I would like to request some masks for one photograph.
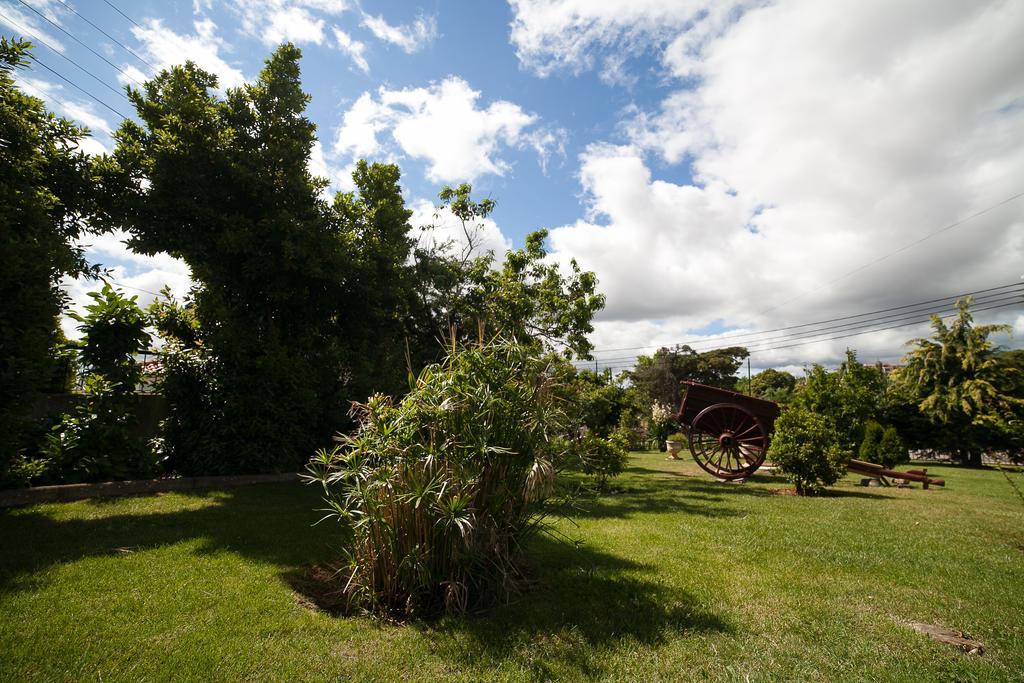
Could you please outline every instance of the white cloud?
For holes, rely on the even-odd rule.
[[[48,31],[49,25],[34,13],[28,13],[12,3],[4,5],[4,12],[0,16],[0,25],[8,26],[19,38],[30,40],[34,43],[43,41],[57,51],[63,53],[65,52],[65,46],[52,34]],[[58,15],[48,3],[35,3],[37,9],[59,26],[62,23]]]
[[[335,139],[334,150],[337,154],[350,154],[354,157],[368,157],[378,154],[382,147],[376,135],[388,127],[390,115],[386,108],[376,102],[369,92],[364,92],[343,116],[342,124],[338,129]]]
[[[393,90],[381,87],[375,100],[370,93],[364,93],[345,114],[337,134],[334,147],[336,153],[349,153],[356,157],[386,153],[389,149],[377,136],[387,130],[394,145],[410,158],[427,160],[427,177],[434,182],[471,181],[485,174],[505,175],[511,166],[498,155],[502,146],[518,147],[524,145],[544,147],[545,137],[531,137],[528,130],[539,119],[512,102],[499,100],[482,109],[477,106],[481,94],[459,77],[449,77],[443,81],[424,88]],[[552,132],[550,142],[557,145],[559,138]]]
[[[236,87],[244,84],[245,78],[242,72],[228,63],[220,54],[221,50],[228,50],[229,46],[217,34],[217,25],[208,18],[194,22],[195,35],[182,35],[163,25],[162,20],[150,19],[141,26],[133,28],[132,33],[140,43],[144,54],[159,70],[191,60],[201,67],[217,75],[222,88]]]
[[[561,69],[576,73],[592,67],[598,54],[611,51],[612,61],[606,65],[609,76],[618,81],[625,76],[622,66],[623,57],[633,55],[648,49],[655,49],[685,29],[689,40],[696,45],[717,31],[741,8],[757,0],[735,0],[712,2],[704,0],[570,0],[510,0],[514,14],[511,33],[511,40],[523,65],[543,77]]]
[[[324,16],[333,17],[339,15],[348,9],[348,4],[342,0],[235,0],[232,7],[241,20],[241,27],[243,32],[260,40],[267,45],[275,45],[282,42],[289,41],[297,44],[306,43],[321,45],[326,40]]]
[[[269,15],[260,36],[264,44],[271,46],[284,42],[321,44],[324,39],[324,20],[314,18],[311,14],[301,7],[292,6],[272,11]]]
[[[409,208],[414,212],[409,223],[416,228],[433,226],[420,234],[419,243],[423,248],[440,247],[450,244],[452,251],[457,255],[462,253],[472,241],[474,247],[469,255],[478,256],[492,251],[499,262],[506,251],[512,248],[512,241],[505,236],[494,220],[487,217],[464,228],[460,220],[446,207],[440,210],[428,200],[421,198],[410,203]]]
[[[378,39],[398,46],[407,53],[414,53],[425,47],[435,40],[437,36],[436,18],[432,16],[420,16],[412,24],[395,26],[390,24],[381,16],[374,16],[363,13],[363,25],[373,33]]]
[[[348,34],[337,27],[333,27],[332,30],[334,34],[337,47],[351,58],[354,63],[359,69],[365,73],[369,73],[369,65],[364,55],[365,48],[365,44],[359,41],[355,40]]]
[[[784,1],[691,25],[695,4],[668,3],[613,12],[606,3],[519,3],[513,32],[523,63],[543,73],[591,68],[595,56],[623,41],[639,41],[660,56],[664,69],[681,84],[655,110],[633,112],[623,129],[628,145],[592,144],[579,159],[588,212],[584,220],[552,230],[551,242],[558,259],[578,258],[583,267],[596,271],[609,302],[598,326],[598,345],[621,346],[683,340],[716,319],[737,327],[759,329],[828,318],[1013,282],[1019,275],[1024,238],[1024,200],[1009,203],[851,276],[846,273],[1019,192],[1024,170],[1024,83],[1018,66],[1024,62],[1024,5],[915,2],[843,6],[799,0]],[[898,330],[759,355],[781,365],[837,360],[848,344],[870,359],[899,356],[904,339],[928,330]],[[693,183],[658,180],[652,155],[663,163],[689,165]],[[994,310],[978,316],[1014,322],[1015,315]]]

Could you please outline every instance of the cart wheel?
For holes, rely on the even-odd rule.
[[[765,460],[768,443],[768,434],[761,421],[746,408],[732,403],[722,403],[710,406],[699,413],[692,422],[689,437],[689,446],[694,459],[701,468],[716,477],[729,480],[744,478],[754,473]]]

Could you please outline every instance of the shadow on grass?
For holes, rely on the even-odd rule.
[[[645,575],[656,573],[656,568],[602,552],[541,536],[530,542],[529,557],[534,560],[538,577],[536,586],[510,603],[467,618],[443,620],[429,636],[466,636],[469,646],[459,654],[469,661],[478,661],[481,657],[499,662],[508,657],[527,664],[535,678],[600,678],[605,674],[599,656],[603,645],[627,642],[656,647],[685,632],[730,632],[734,629],[727,621],[703,607],[690,594],[647,579]]]
[[[227,491],[182,494],[190,500],[176,511],[135,514],[109,514],[113,503],[106,501],[89,501],[84,504],[97,509],[98,517],[61,519],[37,511],[10,509],[0,511],[0,591],[29,589],[42,580],[39,574],[52,566],[88,557],[120,555],[186,541],[199,541],[198,554],[232,551],[256,560],[291,569],[328,556],[330,534],[311,526],[319,517],[316,511],[320,491],[295,483],[275,484],[252,485]]]
[[[730,625],[685,594],[650,579],[656,568],[602,552],[541,536],[528,543],[528,557],[534,581],[511,602],[477,614],[418,626],[443,654],[458,660],[526,663],[542,679],[562,670],[577,678],[601,676],[600,646],[625,640],[650,645],[661,644],[680,632],[730,631]],[[197,556],[228,551],[277,567],[283,581],[312,607],[337,596],[311,596],[308,566],[337,559],[337,552],[328,545],[337,538],[326,529],[310,526],[318,517],[319,491],[296,484],[265,484],[217,492],[185,494],[175,510],[119,514],[109,503],[81,503],[88,508],[83,516],[61,519],[62,511],[25,509],[0,511],[0,592],[17,592],[36,589],[51,580],[46,570],[89,557],[125,557],[132,553],[185,542]],[[660,503],[641,490],[627,497],[633,507],[668,505],[694,513],[705,513],[708,505],[680,501],[669,494]]]
[[[581,518],[626,518],[636,514],[673,512],[711,518],[735,517],[746,514],[746,497],[764,497],[773,495],[769,489],[738,482],[725,482],[635,466],[631,471],[646,478],[623,487],[613,488],[611,492],[601,495],[591,492],[582,496],[569,514]],[[776,483],[775,479],[765,478],[766,481]],[[657,480],[649,475],[659,475]]]

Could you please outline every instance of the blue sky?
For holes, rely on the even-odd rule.
[[[709,347],[724,333],[755,331],[869,311],[1016,282],[1024,271],[1024,200],[1012,200],[1024,177],[1024,3],[904,0],[842,6],[805,0],[514,0],[503,2],[374,3],[345,0],[110,1],[135,21],[124,18],[105,0],[2,0],[3,32],[44,39],[109,85],[121,87],[124,76],[31,11],[29,5],[139,80],[154,70],[87,24],[83,16],[158,68],[191,58],[233,85],[254,77],[275,44],[288,38],[303,49],[303,77],[321,142],[310,166],[344,190],[352,162],[359,157],[400,163],[406,197],[418,223],[433,221],[430,205],[442,183],[472,182],[477,195],[495,198],[499,207],[484,228],[485,245],[500,252],[536,228],[550,228],[552,259],[563,264],[574,258],[597,274],[609,305],[599,316],[594,339],[608,367],[629,363],[630,349],[692,340]],[[920,325],[851,338],[755,352],[755,367],[790,367],[839,360],[850,345],[868,359],[897,360],[907,338],[927,331]],[[168,257],[145,258],[127,252],[116,235],[95,238],[89,255],[137,290],[188,287],[188,269]],[[59,112],[89,125],[97,133],[86,151],[101,152],[118,117],[39,66],[21,75],[21,83]],[[129,104],[41,45],[38,58],[114,108],[129,113]],[[1018,307],[1001,307],[978,316],[1024,329]],[[68,282],[73,301],[80,302],[90,283]]]

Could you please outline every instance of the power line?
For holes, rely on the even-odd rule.
[[[760,353],[796,347],[816,343],[820,343],[859,336],[867,334],[906,327],[927,322],[923,320],[916,320],[879,328],[863,330],[847,334],[832,336],[820,339],[812,339],[789,344],[756,349]],[[1020,305],[1019,301],[999,304],[972,309],[972,313],[1001,309]],[[601,367],[598,361],[598,368],[608,370],[624,370],[633,368],[636,364],[622,364],[608,365]],[[956,313],[948,313],[941,318],[951,317]]]
[[[23,26],[0,11],[0,17],[46,47],[53,53],[70,63],[80,70],[129,103],[131,103],[124,94],[114,88],[108,83],[65,55],[59,50],[49,43],[38,36],[33,34]]]
[[[884,313],[967,297],[1024,286],[1020,281],[1010,284],[946,296],[915,303],[881,309],[873,311],[827,319],[813,322],[781,327],[755,332],[738,333],[719,336],[712,339],[698,338],[671,343],[644,346],[611,348],[598,351],[595,353],[608,353],[618,351],[624,351],[654,349],[672,346],[678,346],[711,342],[716,342],[727,339],[737,339],[760,336],[766,334],[797,329],[857,318],[873,316]]]
[[[109,34],[62,0],[56,0],[63,6],[94,28],[99,31],[105,36],[119,46],[153,69],[157,68],[139,55],[133,50],[122,43]]]
[[[109,280],[109,282],[115,285],[145,293],[158,297],[163,296],[159,293],[153,292],[149,290],[125,284],[117,281],[110,278],[105,278],[101,276],[100,279],[105,282]]]
[[[121,118],[127,121],[128,117],[118,111],[98,98],[94,95],[80,86],[48,66],[35,57],[35,62],[56,76],[74,87],[89,97]]]
[[[23,0],[17,0],[23,5],[29,9],[48,23],[59,30],[113,68],[142,88],[143,84],[121,68],[103,56],[77,37],[27,3]]]
[[[966,217],[958,220],[907,244],[847,272],[825,283],[826,287],[837,282],[907,250],[937,236],[962,225],[999,207],[1024,196],[1024,192],[1020,192]],[[761,312],[769,313],[810,293],[806,291]]]
[[[917,310],[872,317],[864,320],[849,322],[770,337],[755,339],[738,344],[752,350],[752,346],[804,338],[830,332],[843,332],[906,319],[918,319],[923,315],[929,315],[949,310],[953,304],[946,298],[941,305],[932,304]],[[992,303],[1013,301],[1024,302],[1021,296],[1024,292],[1024,283],[1020,283],[1017,290],[1008,290],[978,297],[974,303],[978,305],[987,305]],[[599,359],[608,362],[637,359],[638,354]],[[706,339],[704,343],[715,345],[714,348],[725,348],[725,345],[718,344],[720,339]],[[701,352],[705,349],[694,349]]]
[[[141,29],[143,28],[129,16],[126,14],[109,0],[104,0],[104,2],[132,24]]]

